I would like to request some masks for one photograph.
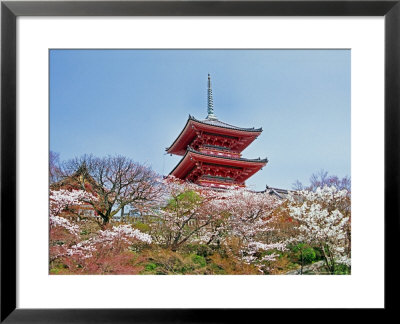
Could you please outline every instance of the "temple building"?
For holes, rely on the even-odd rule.
[[[251,159],[243,158],[241,152],[253,142],[262,133],[262,128],[243,128],[231,125],[221,121],[217,117],[214,113],[213,100],[210,75],[208,75],[208,103],[207,108],[208,114],[205,120],[199,120],[190,115],[183,129],[170,147],[166,149],[167,153],[184,156],[169,174],[180,179],[195,183],[204,186],[216,188],[226,188],[233,185],[245,187],[245,181],[267,164],[268,159]]]

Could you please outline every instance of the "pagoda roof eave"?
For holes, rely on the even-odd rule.
[[[189,152],[195,153],[196,154],[210,157],[214,158],[239,161],[245,162],[256,163],[264,163],[264,164],[268,163],[268,158],[261,159],[261,158],[254,159],[240,158],[236,158],[234,157],[214,155],[197,151],[189,147],[187,150]]]
[[[188,153],[188,151],[186,151],[186,153],[184,155],[176,165],[170,172],[168,175],[172,175],[173,173],[185,159]]]
[[[170,146],[166,148],[166,152],[169,153],[170,149],[176,144],[182,135],[189,124],[189,123],[191,119],[191,115],[189,115],[189,117],[183,129],[182,130],[171,145]]]
[[[221,122],[217,120],[210,120],[210,122],[202,121],[197,119],[190,115],[189,115],[188,119],[184,127],[180,133],[171,145],[165,149],[167,153],[173,154],[177,154],[177,151],[183,151],[180,149],[175,147],[178,142],[182,139],[187,130],[190,123],[193,122],[207,128],[218,130],[223,130],[227,133],[231,135],[242,134],[246,136],[255,138],[262,132],[262,128],[241,128]],[[243,149],[249,145],[249,142]]]
[[[260,133],[262,132],[262,128],[253,128],[255,127],[249,128],[243,128],[228,124],[215,119],[203,120],[199,120],[194,117],[190,115],[189,114],[189,119],[202,124],[213,126],[221,128],[231,129],[233,130],[247,132],[253,132]]]
[[[243,166],[250,165],[258,166],[260,168],[264,166],[268,163],[268,158],[262,159],[259,158],[257,159],[236,158],[224,156],[218,156],[205,153],[199,152],[190,148],[188,148],[186,152],[182,158],[177,164],[173,170],[168,175],[172,175],[184,162],[190,156],[204,157],[218,161],[223,162],[220,164],[225,164],[230,167],[234,161],[236,166],[243,165]],[[231,162],[225,163],[230,160]]]

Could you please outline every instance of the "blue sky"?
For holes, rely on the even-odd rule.
[[[263,127],[263,133],[242,153],[246,158],[268,157],[270,163],[246,182],[249,187],[258,190],[264,189],[266,184],[270,186],[290,189],[295,179],[307,183],[311,174],[322,169],[341,177],[350,175],[350,90],[350,50],[50,50],[50,149],[60,154],[60,158],[64,160],[87,153],[98,156],[120,154],[150,166],[160,174],[167,175],[182,157],[165,155],[165,148],[171,144],[185,125],[189,114],[199,119],[205,118],[207,113],[207,73],[211,74],[213,88],[214,110],[219,120],[241,127]]]

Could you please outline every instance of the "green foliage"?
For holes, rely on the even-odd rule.
[[[309,247],[310,248],[305,248],[303,251],[303,259],[305,263],[312,263],[316,258],[316,254],[313,248]]]
[[[289,246],[289,248],[292,252],[296,253],[302,250],[307,245],[303,243],[297,243],[299,244]]]
[[[314,251],[316,255],[315,257],[315,261],[323,260],[324,258],[323,253],[321,249],[316,247],[313,247]]]
[[[59,274],[62,270],[63,269],[53,268],[51,269],[50,270],[50,274]]]
[[[148,233],[149,233],[151,229],[149,225],[141,222],[136,222],[132,227],[137,229],[141,231],[141,232]]]
[[[308,245],[303,243],[298,244],[290,247],[290,251],[291,251],[294,258],[294,260],[292,259],[294,261],[299,264],[301,264],[303,257],[303,264],[309,264],[321,259],[320,258],[321,256],[320,251],[318,251],[314,248]]]
[[[176,210],[177,209],[189,209],[196,205],[200,204],[202,200],[201,196],[196,192],[192,190],[188,190],[181,193],[168,201],[167,208],[170,209]]]
[[[194,263],[200,266],[201,267],[207,266],[206,265],[206,259],[202,256],[197,255],[193,255],[192,258],[193,263]]]
[[[49,274],[64,274],[68,272],[68,268],[65,264],[61,263],[53,263],[51,268],[49,270]]]
[[[148,271],[152,271],[156,269],[157,267],[158,266],[154,263],[149,263],[145,266],[145,270]]]
[[[347,275],[351,274],[351,268],[343,264],[336,264],[334,274],[337,275]]]

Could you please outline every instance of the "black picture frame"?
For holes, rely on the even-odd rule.
[[[269,0],[246,1],[166,1],[1,1],[1,242],[1,322],[10,323],[140,323],[161,322],[165,323],[232,322],[237,321],[243,313],[251,314],[254,319],[265,314],[265,310],[216,309],[212,310],[173,309],[16,309],[16,235],[16,165],[17,161],[16,152],[16,36],[16,20],[18,16],[385,16],[385,24],[385,177],[385,311],[397,307],[394,293],[399,280],[395,273],[396,247],[394,240],[399,237],[400,185],[400,140],[400,0],[342,1],[326,0],[303,1]],[[371,187],[371,196],[375,193]]]

